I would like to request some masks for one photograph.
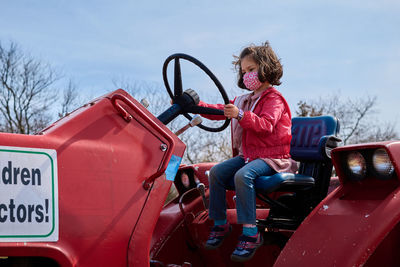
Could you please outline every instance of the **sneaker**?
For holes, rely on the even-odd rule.
[[[242,262],[246,261],[252,258],[254,255],[256,251],[263,243],[263,238],[261,234],[257,233],[256,237],[251,237],[243,235],[242,234],[239,238],[239,242],[236,248],[233,253],[232,252],[231,258],[233,261]]]
[[[225,225],[215,226],[212,228],[208,239],[205,244],[205,248],[210,250],[215,249],[221,246],[224,239],[229,235],[232,230],[231,224],[227,223]]]

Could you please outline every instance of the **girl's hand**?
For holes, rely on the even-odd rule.
[[[224,115],[229,118],[231,119],[233,118],[237,118],[238,116],[239,110],[235,105],[231,104],[226,104],[224,108]]]

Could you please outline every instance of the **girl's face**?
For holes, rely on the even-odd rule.
[[[245,56],[245,57],[241,59],[241,68],[242,72],[243,82],[247,89],[251,90],[255,93],[261,92],[269,87],[269,83],[267,81],[263,83],[259,81],[258,76],[258,64],[249,56]]]
[[[245,56],[245,57],[241,59],[241,65],[242,75],[243,75],[250,72],[257,72],[258,70],[258,66],[256,62],[249,56]]]

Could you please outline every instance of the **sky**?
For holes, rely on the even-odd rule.
[[[0,42],[4,44],[9,41],[17,42],[19,47],[34,57],[48,63],[62,73],[65,81],[70,78],[83,93],[95,97],[117,89],[114,80],[123,80],[156,84],[163,88],[162,72],[163,61],[170,55],[179,52],[191,55],[203,62],[218,78],[227,90],[230,98],[243,92],[236,87],[236,74],[232,66],[233,55],[238,55],[243,48],[252,43],[259,44],[268,40],[283,64],[284,72],[279,89],[288,101],[293,113],[300,100],[314,99],[334,93],[340,93],[344,99],[371,96],[377,96],[376,120],[393,122],[400,133],[398,100],[400,96],[400,1],[396,0],[342,0],[328,1],[306,0],[302,1],[286,0],[277,1],[195,0],[141,1],[67,0],[0,0],[1,11],[0,22]],[[199,90],[200,97],[217,92],[216,88],[198,71],[187,63],[182,66],[184,87]]]

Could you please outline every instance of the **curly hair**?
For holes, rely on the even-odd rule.
[[[258,76],[259,80],[263,83],[267,81],[272,85],[281,85],[280,79],[283,74],[283,69],[280,60],[272,49],[268,41],[267,41],[260,46],[257,46],[253,44],[243,49],[239,57],[234,56],[235,60],[232,62],[235,68],[238,72],[238,86],[243,89],[247,89],[243,82],[243,75],[241,67],[241,60],[246,57],[249,56],[255,61],[258,66]]]

